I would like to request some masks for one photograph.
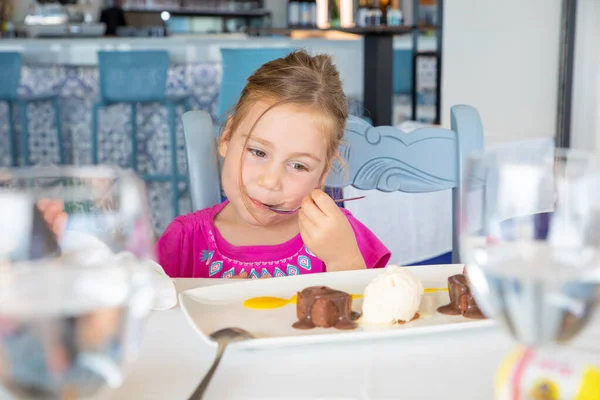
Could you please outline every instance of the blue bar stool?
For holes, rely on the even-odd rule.
[[[293,48],[284,47],[280,48],[221,48],[222,64],[222,76],[218,101],[218,108],[217,113],[219,118],[217,128],[227,120],[227,114],[238,101],[242,91],[246,84],[248,79],[259,67],[268,62],[278,58],[284,57],[296,49]]]
[[[412,79],[413,75],[413,50],[394,50],[393,55],[393,95],[412,95],[413,83]]]
[[[178,182],[187,182],[187,177],[179,175],[177,164],[176,107],[182,105],[185,111],[190,110],[189,95],[167,96],[166,91],[167,77],[169,65],[169,56],[167,51],[153,51],[98,51],[99,82],[99,102],[94,105],[92,111],[91,144],[93,164],[98,164],[98,114],[100,108],[121,103],[131,104],[131,125],[130,138],[131,144],[130,167],[138,173],[136,108],[137,104],[158,103],[168,109],[168,119],[170,138],[170,146],[171,170],[170,175],[157,175],[141,174],[142,178],[148,181],[171,182],[172,188],[172,205],[174,216],[179,215],[179,195]]]
[[[54,93],[50,93],[34,95],[20,96],[18,90],[21,74],[21,55],[17,52],[0,52],[0,96],[0,100],[8,103],[9,147],[11,158],[11,166],[16,166],[18,163],[17,140],[15,127],[13,117],[15,104],[18,108],[20,113],[21,128],[20,137],[20,152],[22,157],[22,161],[21,165],[30,165],[29,138],[27,107],[30,103],[46,101],[51,102],[54,110],[55,120],[55,124],[57,132],[58,154],[60,164],[65,164],[65,156],[60,107],[58,94]]]

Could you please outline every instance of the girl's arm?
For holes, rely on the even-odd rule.
[[[38,201],[37,206],[46,222],[49,226],[56,237],[60,239],[64,231],[67,221],[67,214],[64,210],[64,203],[59,200],[42,199]]]
[[[341,209],[348,219],[354,231],[357,243],[367,268],[382,268],[387,265],[391,256],[391,253],[372,231],[358,220],[346,209]]]

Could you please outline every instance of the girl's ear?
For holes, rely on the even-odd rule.
[[[228,146],[231,140],[232,133],[231,129],[232,123],[232,116],[229,116],[227,120],[226,124],[220,139],[218,149],[220,156],[224,158],[227,152]]]

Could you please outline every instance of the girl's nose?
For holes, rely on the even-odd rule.
[[[277,191],[281,189],[281,170],[275,165],[270,164],[265,166],[262,172],[259,177],[258,184],[268,190],[273,191]]]

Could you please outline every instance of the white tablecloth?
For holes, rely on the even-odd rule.
[[[317,399],[321,400],[380,399],[493,399],[493,379],[497,366],[515,344],[497,327],[394,339],[341,344],[311,345],[255,351],[228,349],[213,379],[205,399],[210,400],[246,399],[281,400]],[[179,307],[170,310],[154,312],[148,322],[139,359],[121,387],[109,393],[102,399],[119,400],[153,399],[185,400],[207,371],[216,352],[216,347],[207,346],[186,321]],[[216,282],[204,280],[181,279],[176,282],[179,291]]]
[[[404,265],[434,257],[452,250],[452,201],[451,190],[430,193],[416,194],[399,192],[385,193],[374,190],[364,191],[348,186],[344,191],[344,197],[368,196],[364,199],[348,203],[344,206],[359,220],[375,233],[390,250],[392,254],[390,262],[395,264]],[[500,136],[486,136],[486,149],[497,151],[502,158],[509,159],[516,156],[515,150],[519,148],[519,154],[534,154],[554,145],[554,139],[550,137],[527,139],[508,138]]]

